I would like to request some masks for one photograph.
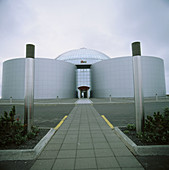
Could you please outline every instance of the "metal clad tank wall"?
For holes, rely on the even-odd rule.
[[[16,99],[23,99],[24,93],[25,75],[25,59],[23,58],[19,59],[14,59],[6,61],[3,64],[3,68],[2,85],[2,98],[5,99],[10,99],[8,98],[12,97]]]
[[[109,97],[110,94],[113,97],[133,97],[134,95],[133,78],[132,57],[122,57],[118,58],[114,58],[107,60],[106,60],[93,64],[91,68],[92,70],[92,85],[93,97]],[[156,95],[161,96],[165,96],[166,94],[165,81],[164,69],[164,65],[163,60],[159,58],[146,56],[142,56],[142,66],[143,82],[143,86],[144,96],[147,97],[151,97]]]
[[[133,85],[132,66],[132,58],[130,57],[122,57],[120,58],[115,58],[106,60],[93,64],[91,68],[92,70],[92,83],[93,97],[109,97],[110,94],[113,97],[131,97],[134,95],[133,92]]]
[[[75,97],[76,83],[75,79],[76,77],[75,72],[76,66],[73,64],[66,62],[58,60],[55,60],[56,74],[56,96],[58,96],[60,98],[73,98]]]
[[[37,99],[45,99],[56,98],[56,79],[55,60],[51,59],[46,59],[36,58],[35,61],[35,81],[34,98]]]
[[[55,98],[59,95],[59,98],[71,98],[75,97],[75,65],[73,64],[62,61],[58,61],[53,59],[42,59],[38,58],[36,59],[35,60],[35,76],[34,97],[36,99],[50,99]],[[6,61],[3,65],[2,98],[4,99],[8,99],[12,96],[15,99],[23,99],[24,97],[25,71],[25,58],[21,59],[15,59]]]
[[[159,96],[164,96],[166,95],[165,78],[164,67],[164,63],[162,59],[155,57],[146,56],[142,56],[142,65],[143,83],[144,95],[147,97],[152,96],[156,96],[156,93]]]

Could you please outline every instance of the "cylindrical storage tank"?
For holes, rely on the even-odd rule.
[[[34,95],[35,99],[49,99],[56,98],[56,75],[55,60],[51,59],[37,58],[35,60],[35,82]]]
[[[62,61],[59,61],[52,59],[35,58],[35,75],[34,94],[34,98],[37,99],[50,99],[57,98],[57,96],[60,98],[74,98],[75,96],[75,65],[73,64]],[[22,59],[15,59],[9,60],[3,63],[3,70],[2,91],[2,99],[8,99],[11,97],[14,99],[24,99],[25,68],[25,60],[24,58]]]
[[[22,58],[18,59],[14,59],[6,61],[3,63],[3,67],[2,84],[2,99],[9,99],[11,97],[15,99],[24,99],[24,95],[25,79],[25,58]]]
[[[58,60],[55,60],[56,74],[56,96],[58,96],[60,98],[75,98],[76,94],[76,66],[74,64]]]
[[[142,66],[143,84],[143,89],[144,95],[145,97],[160,96],[165,96],[166,94],[165,76],[164,67],[164,63],[162,59],[161,58],[146,56],[141,56],[142,60]]]
[[[99,98],[104,97],[117,97],[134,97],[133,75],[132,58],[133,57],[122,57],[118,58],[114,58],[107,60],[106,60],[93,64],[91,68],[92,80],[92,87],[93,97]],[[145,97],[151,97],[156,95],[161,96],[165,96],[166,94],[165,83],[164,68],[164,64],[162,59],[154,57],[142,56],[141,55],[142,65],[143,87],[144,98]]]
[[[133,89],[133,84],[132,65],[132,58],[130,57],[122,57],[118,58],[114,58],[106,60],[93,64],[91,68],[92,80],[92,85],[93,97],[99,98],[100,97],[109,97],[111,94],[111,97],[133,97],[134,94]]]
[[[57,96],[60,98],[71,98],[75,97],[75,68],[74,64],[68,63],[63,61],[59,61],[52,59],[36,59],[35,62],[35,98],[38,99],[48,99],[57,98]]]

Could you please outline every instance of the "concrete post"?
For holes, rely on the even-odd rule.
[[[25,69],[25,88],[24,105],[24,125],[28,126],[27,127],[27,132],[30,132],[33,125],[34,113],[34,45],[30,44],[27,44],[26,47],[26,52]]]
[[[136,131],[139,132],[143,132],[144,128],[144,100],[142,82],[142,75],[141,60],[140,43],[141,42],[136,42],[132,43],[133,61],[133,68],[134,86],[134,90],[135,104],[136,122]]]
[[[78,99],[82,98],[80,96],[80,92],[81,92],[78,88]]]
[[[111,103],[111,95],[109,95],[109,100]]]
[[[10,98],[10,103],[12,103],[13,102],[13,98],[11,96]]]
[[[59,96],[57,96],[57,101],[59,105]]]
[[[156,97],[155,95],[156,98],[156,101],[158,101],[158,95],[156,93]]]

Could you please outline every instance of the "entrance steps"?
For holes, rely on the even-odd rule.
[[[94,103],[89,99],[79,99],[74,103],[77,104],[89,104]]]

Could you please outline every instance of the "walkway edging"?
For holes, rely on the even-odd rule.
[[[113,131],[114,127],[108,120],[104,115],[101,115],[101,116],[109,126]]]
[[[138,146],[130,139],[117,127],[115,127],[115,132],[120,138],[129,149],[134,155],[144,156],[159,155],[169,155],[168,149],[169,151],[169,145],[156,145],[142,146]]]
[[[54,134],[57,131],[52,128],[49,131],[40,141],[33,149],[29,149],[13,150],[0,150],[0,159],[1,161],[6,160],[32,160],[36,158],[41,152],[51,138]]]
[[[58,130],[65,120],[68,116],[67,115],[65,116],[64,117],[54,129],[56,132]]]

